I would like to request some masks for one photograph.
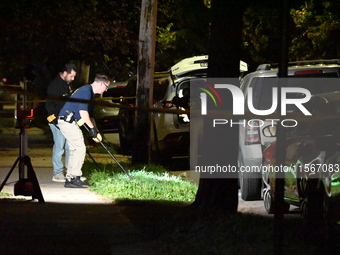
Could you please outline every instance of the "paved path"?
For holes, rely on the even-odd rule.
[[[52,152],[51,148],[43,148],[39,149],[28,149],[26,155],[30,157],[32,165],[37,177],[45,201],[53,203],[86,203],[97,204],[110,203],[109,201],[105,201],[104,199],[88,189],[70,189],[64,188],[64,183],[60,183],[52,182],[52,169],[51,156]],[[0,149],[0,180],[2,182],[14,164],[19,155],[18,149],[10,148],[12,149]],[[18,163],[2,191],[5,193],[14,194],[14,185],[18,178]],[[92,153],[91,155],[95,158],[97,163],[114,163],[114,162],[109,155]],[[23,199],[31,199],[31,197],[20,197]],[[121,157],[117,156],[118,160]]]
[[[109,254],[123,255],[144,254],[150,255],[160,254],[161,247],[156,241],[143,239],[143,234],[125,216],[120,207],[96,194],[88,189],[67,189],[63,187],[63,183],[55,183],[51,181],[52,174],[51,155],[51,141],[35,130],[30,130],[29,145],[26,155],[29,156],[38,179],[45,203],[40,203],[36,200],[32,201],[30,197],[19,196],[10,198],[0,197],[0,255],[25,254]],[[19,149],[15,145],[18,140],[15,135],[7,134],[0,135],[1,140],[0,149],[0,179],[1,183],[19,156]],[[240,199],[239,204],[239,211],[252,213],[265,214],[263,208],[262,201],[245,202]],[[14,185],[18,178],[18,165],[1,191],[9,194],[14,194]],[[114,162],[108,155],[102,154],[94,154],[96,161],[106,163]],[[15,143],[10,143],[11,138]],[[3,140],[4,136],[9,139]],[[122,160],[119,155],[117,159]],[[32,132],[34,137],[32,140]]]
[[[159,247],[152,241],[141,240],[143,236],[124,215],[119,207],[88,189],[67,189],[63,187],[63,183],[55,183],[51,181],[52,170],[51,165],[51,148],[45,148],[41,149],[28,149],[27,154],[30,158],[39,182],[45,203],[40,203],[36,200],[32,201],[31,197],[18,196],[14,197],[0,197],[0,254],[6,255],[29,254],[129,254],[159,254]],[[2,182],[18,157],[19,153],[18,149],[2,149],[0,151],[0,182]],[[18,179],[18,165],[14,170],[2,191],[9,194],[14,194],[14,185]],[[110,162],[110,158],[105,155],[99,154],[94,156],[98,162]]]

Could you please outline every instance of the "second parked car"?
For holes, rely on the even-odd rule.
[[[95,116],[96,123],[99,129],[104,135],[107,133],[117,133],[119,125],[118,124],[118,120],[119,106],[121,102],[127,86],[127,82],[117,82],[110,84],[108,89],[101,95],[97,95],[96,100],[100,105],[95,106],[94,118]]]
[[[312,224],[319,224],[324,222],[327,224],[333,225],[340,220],[340,107],[340,91],[313,96],[306,108],[313,114],[306,120],[301,122],[294,128],[287,130],[286,140],[284,145],[285,149],[285,161],[283,167],[279,168],[277,163],[275,154],[277,144],[274,142],[264,150],[264,165],[262,173],[264,186],[263,191],[264,206],[268,213],[274,213],[275,189],[275,179],[278,171],[283,172],[285,181],[284,200],[286,211],[288,211],[290,205],[300,206],[303,219]],[[263,135],[270,137],[275,136],[275,128],[267,126],[263,130]]]
[[[268,137],[263,135],[263,128],[272,124],[272,121],[258,120],[263,119],[263,115],[255,119],[245,119],[247,125],[240,125],[239,138],[239,152],[238,157],[239,167],[257,169],[258,171],[241,172],[240,179],[241,196],[243,200],[256,200],[261,199],[262,182],[261,179],[261,166],[263,162],[263,150],[269,145],[276,140],[275,136]],[[273,89],[278,83],[278,67],[274,65],[265,64],[259,66],[256,72],[251,73],[245,76],[241,83],[241,88],[245,97],[245,103],[250,96],[249,91],[252,90],[252,103],[254,108],[258,110],[268,110],[272,104],[272,93]],[[289,79],[298,78],[304,78],[308,79],[319,78],[339,78],[340,74],[340,60],[311,60],[313,61],[289,62],[288,75]],[[316,83],[307,83],[301,84],[292,82],[294,87],[303,87],[309,90],[311,94],[316,94],[340,90],[340,82],[334,83],[328,86],[324,82]],[[249,107],[247,103],[244,110],[249,111]],[[293,109],[287,109],[288,112]],[[297,97],[302,95],[294,95]]]

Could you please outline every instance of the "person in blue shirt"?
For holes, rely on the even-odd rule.
[[[68,145],[65,138],[59,129],[57,125],[57,120],[59,112],[65,103],[66,101],[59,100],[54,98],[48,98],[46,101],[46,108],[48,115],[47,119],[50,128],[52,132],[54,144],[53,147],[52,154],[53,174],[52,181],[57,182],[65,182],[64,169],[64,165],[62,159],[64,152],[65,154],[65,167],[67,167],[69,155]],[[72,91],[71,84],[75,77],[77,69],[75,65],[71,63],[67,63],[61,71],[49,85],[47,91],[47,95],[50,96],[63,97],[68,98],[71,94]]]
[[[83,86],[78,89],[71,95],[71,99],[83,100],[86,102],[80,101],[67,101],[59,113],[58,121],[58,125],[61,131],[68,142],[70,154],[67,168],[66,179],[64,187],[67,188],[86,188],[90,186],[81,180],[82,173],[81,169],[86,155],[86,148],[82,131],[79,126],[83,124],[87,125],[90,136],[97,142],[101,142],[101,137],[96,127],[95,121],[91,116],[91,106],[88,101],[94,100],[94,94],[101,94],[106,91],[110,83],[109,78],[105,75],[96,75],[93,83]]]

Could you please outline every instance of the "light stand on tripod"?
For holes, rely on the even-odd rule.
[[[32,200],[37,199],[41,203],[45,202],[35,173],[30,159],[26,154],[27,150],[27,134],[26,129],[31,127],[31,123],[34,116],[33,109],[27,110],[27,96],[25,93],[23,96],[23,109],[18,108],[15,112],[16,124],[15,128],[20,129],[19,138],[20,136],[19,147],[19,156],[13,165],[0,187],[0,192],[10,176],[18,163],[19,163],[19,179],[14,186],[14,195],[32,196]],[[25,86],[24,90],[27,91],[27,83],[25,80],[24,86]],[[27,168],[27,176],[25,176],[25,165]]]

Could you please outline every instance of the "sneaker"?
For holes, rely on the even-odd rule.
[[[90,187],[90,186],[82,181],[80,176],[76,176],[75,178],[71,178],[71,179],[66,178],[66,181],[64,187],[67,188],[86,188]]]
[[[61,171],[60,173],[53,175],[52,181],[55,182],[65,182],[65,178],[66,179],[63,173]]]

